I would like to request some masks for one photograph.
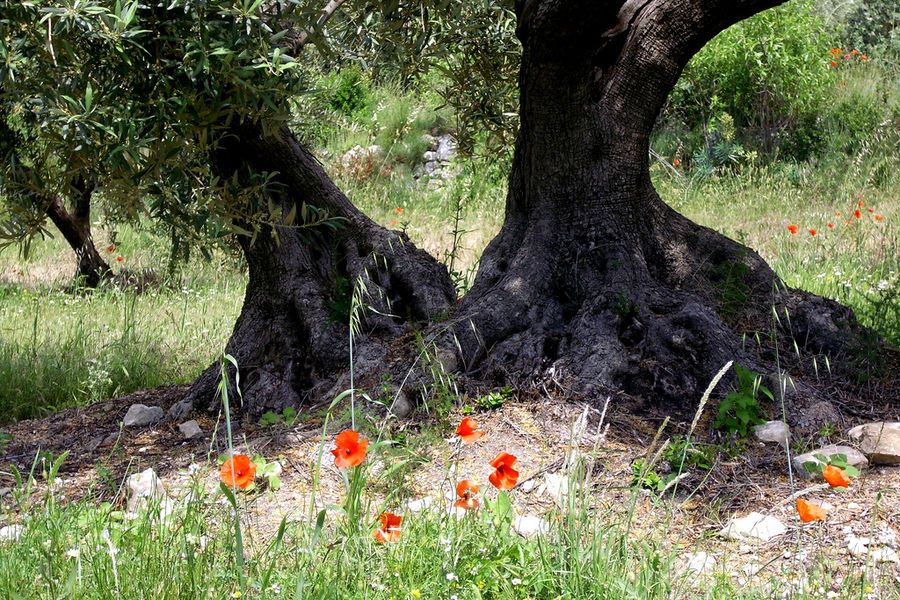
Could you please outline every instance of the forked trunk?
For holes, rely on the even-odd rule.
[[[61,233],[75,253],[77,262],[76,277],[80,285],[93,288],[112,277],[112,271],[96,249],[91,233],[90,204],[94,189],[93,185],[78,179],[73,186],[76,192],[73,209],[69,211],[61,199],[56,196],[49,198],[45,211],[47,215]]]

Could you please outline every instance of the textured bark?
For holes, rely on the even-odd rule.
[[[650,130],[688,59],[721,29],[758,11],[779,4],[780,0],[649,0],[625,2],[530,0],[517,3],[523,54],[520,79],[520,131],[513,160],[504,227],[484,252],[474,287],[461,303],[453,342],[468,369],[493,370],[499,378],[526,383],[551,381],[582,397],[623,391],[639,399],[670,405],[697,399],[716,371],[732,358],[763,373],[776,370],[767,349],[747,344],[744,334],[791,334],[805,348],[830,354],[833,360],[850,347],[855,320],[849,308],[783,286],[757,253],[676,213],[662,202],[651,184],[648,159]],[[782,319],[773,324],[773,306]]]
[[[111,269],[98,252],[92,239],[90,217],[90,204],[94,188],[93,184],[78,179],[73,186],[75,192],[73,209],[71,213],[60,198],[56,196],[49,198],[45,211],[47,215],[61,233],[75,253],[77,261],[76,277],[80,280],[80,284],[89,287],[96,287],[102,281],[110,279],[112,275]]]
[[[247,170],[274,173],[275,192],[269,199],[285,213],[305,202],[344,220],[338,229],[324,233],[283,225],[264,229],[253,239],[244,235],[238,238],[248,263],[249,279],[243,307],[226,350],[240,365],[240,386],[247,410],[253,414],[295,406],[303,406],[349,387],[350,344],[349,305],[355,288],[359,296],[359,307],[353,312],[360,325],[354,336],[354,365],[361,376],[381,363],[392,340],[405,332],[407,323],[426,323],[442,311],[445,315],[455,296],[453,284],[445,268],[425,252],[414,247],[402,233],[384,229],[359,211],[328,177],[318,162],[285,128],[268,136],[255,126],[235,127],[214,160],[218,172],[225,176]],[[198,405],[216,411],[219,401],[215,393],[222,369],[216,363],[203,373],[182,403],[171,411],[177,417]]]

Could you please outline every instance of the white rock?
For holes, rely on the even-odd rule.
[[[149,502],[154,501],[162,501],[167,499],[165,490],[155,471],[151,467],[142,472],[131,475],[127,481],[129,496],[127,510],[132,512],[136,512],[142,508],[146,508]]]
[[[861,510],[863,507],[859,504],[855,502],[852,502],[848,503],[847,508],[850,510]]]
[[[436,155],[436,160],[443,161],[451,160],[456,152],[457,146],[455,141],[450,134],[444,134],[438,138],[438,146],[435,153]]]
[[[162,408],[156,407],[151,407],[141,404],[134,404],[128,410],[123,420],[124,427],[142,427],[153,423],[162,419],[165,413]]]
[[[565,506],[566,500],[569,493],[569,478],[560,474],[548,473],[544,477],[544,483],[542,487],[545,493],[550,496],[557,505],[561,507]]]
[[[864,455],[854,448],[847,446],[831,445],[796,456],[792,459],[792,463],[795,473],[807,479],[822,479],[821,474],[812,475],[804,466],[804,462],[821,462],[813,456],[816,454],[821,454],[827,456],[831,456],[837,454],[844,454],[847,458],[847,465],[855,467],[861,471],[865,470],[868,466],[868,461]]]
[[[196,420],[189,420],[177,426],[185,439],[191,439],[202,436],[202,430]]]
[[[764,542],[786,532],[786,526],[777,519],[773,517],[760,514],[761,513],[753,512],[744,517],[733,519],[724,529],[720,531],[720,535],[733,539],[742,541],[750,538],[754,538]]]
[[[405,392],[401,390],[393,390],[394,395],[394,399],[390,407],[391,413],[400,419],[408,417],[414,411],[414,405],[409,400]]]
[[[537,482],[535,479],[530,479],[519,485],[517,489],[521,492],[529,493],[536,488]]]
[[[708,573],[714,570],[716,565],[715,559],[704,552],[698,552],[689,554],[684,557],[687,559],[687,568],[699,574],[702,573]]]
[[[283,472],[283,464],[279,461],[274,461],[269,464],[269,469],[265,476],[269,477],[280,477]]]
[[[880,548],[873,551],[870,556],[871,560],[876,563],[888,562],[895,563],[900,563],[900,557],[895,550],[888,548]]]
[[[434,504],[435,498],[428,496],[419,499],[411,501],[407,504],[407,509],[411,512],[420,512],[431,507]]]
[[[536,516],[530,515],[520,515],[515,518],[513,522],[513,529],[520,535],[526,538],[539,534],[543,535],[549,532],[549,524],[545,521]]]
[[[25,533],[26,529],[24,525],[18,524],[14,524],[0,528],[0,541],[16,541]]]
[[[900,422],[878,422],[861,425],[853,428],[848,432],[850,438],[869,459],[874,464],[900,464]]]
[[[768,443],[777,443],[784,447],[788,446],[790,439],[790,430],[786,423],[779,420],[775,420],[754,426],[754,434],[760,441]]]

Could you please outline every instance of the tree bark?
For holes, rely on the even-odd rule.
[[[98,286],[100,282],[111,278],[113,272],[98,252],[92,239],[90,217],[90,204],[94,189],[94,184],[78,179],[72,186],[75,191],[73,211],[69,212],[61,198],[55,196],[49,197],[45,210],[47,215],[61,233],[75,253],[77,262],[76,277],[81,285],[92,288]]]
[[[431,256],[411,244],[405,234],[384,229],[358,210],[329,178],[315,158],[285,128],[268,135],[255,125],[235,126],[214,158],[216,171],[226,177],[249,170],[274,174],[268,199],[284,217],[294,207],[299,215],[304,202],[342,220],[336,230],[306,229],[286,223],[263,227],[256,237],[238,236],[248,264],[249,276],[243,307],[226,348],[240,366],[240,388],[248,414],[258,415],[267,410],[279,411],[288,406],[302,406],[349,388],[351,320],[353,324],[354,367],[359,376],[382,367],[392,341],[406,332],[408,324],[425,323],[446,312],[456,296],[448,271]],[[197,405],[213,412],[220,406],[216,391],[222,369],[217,363],[204,372],[183,401],[170,411],[178,418]]]
[[[783,344],[789,335],[810,352],[829,354],[833,361],[849,349],[855,321],[852,311],[835,303],[785,287],[757,253],[676,213],[659,198],[651,183],[648,158],[650,134],[660,110],[688,60],[720,30],[756,12],[780,4],[780,0],[686,0],[598,1],[527,0],[517,2],[518,34],[524,46],[520,78],[520,131],[513,161],[503,229],[484,252],[474,286],[461,303],[452,341],[468,368],[494,372],[497,378],[527,384],[551,381],[582,397],[623,391],[641,402],[673,406],[697,399],[716,372],[732,358],[763,374],[775,371],[771,344],[747,343],[747,336],[776,334]],[[773,309],[781,319],[773,323]]]

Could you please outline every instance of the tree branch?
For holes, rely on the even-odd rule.
[[[321,11],[320,16],[313,25],[301,31],[291,50],[295,53],[299,52],[308,41],[311,36],[319,32],[345,0],[330,0]]]

